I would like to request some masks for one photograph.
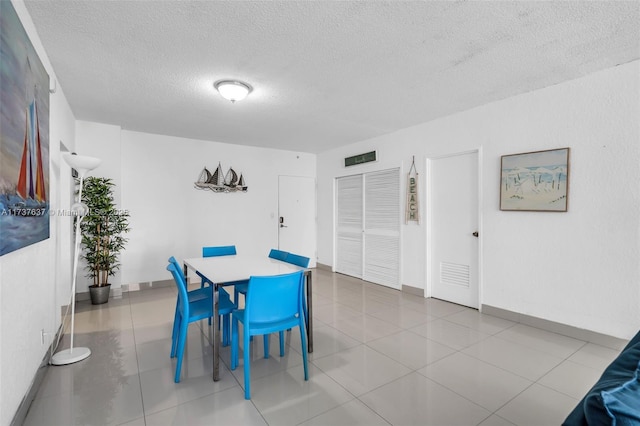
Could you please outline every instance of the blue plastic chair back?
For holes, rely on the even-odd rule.
[[[236,255],[236,248],[234,244],[230,246],[220,246],[202,247],[202,257],[214,257],[219,256]]]
[[[307,268],[309,264],[310,259],[306,257],[299,255],[289,253],[286,258],[285,261],[292,264],[305,268]]]
[[[261,277],[255,276],[250,277],[245,303],[245,318],[248,323],[249,330],[259,327],[271,327],[280,322],[292,321],[295,323],[303,313],[302,303],[303,271],[275,276],[265,276]]]
[[[283,251],[276,249],[271,249],[268,257],[271,258],[283,261],[285,261],[288,254],[288,252]]]
[[[177,262],[174,263],[175,259],[174,257],[172,262],[170,257],[170,262],[166,269],[172,273],[172,274],[178,290],[178,309],[183,318],[189,318],[190,316],[189,303],[187,291],[185,278],[183,274],[182,270],[177,264]]]
[[[184,277],[184,273],[182,268],[181,266],[175,258],[174,256],[171,256],[168,260],[169,263],[173,264],[176,268],[176,269],[182,277],[185,283],[186,283],[186,278]]]

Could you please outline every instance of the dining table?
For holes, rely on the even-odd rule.
[[[220,287],[233,285],[239,282],[245,282],[252,276],[270,276],[286,274],[304,270],[306,293],[307,315],[305,319],[309,354],[313,352],[312,299],[312,274],[310,269],[265,256],[245,254],[223,256],[188,258],[183,260],[184,274],[188,278],[188,270],[193,271],[199,277],[212,285],[214,293],[213,302],[213,331],[214,335],[213,342],[213,381],[219,381],[219,349],[220,345],[219,326],[218,292]]]

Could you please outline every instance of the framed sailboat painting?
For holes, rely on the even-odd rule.
[[[29,39],[11,2],[0,0],[0,55],[2,62],[0,69],[0,256],[49,238],[50,232],[49,203],[49,77]]]

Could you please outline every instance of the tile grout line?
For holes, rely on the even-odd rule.
[[[140,389],[140,393],[142,409],[143,419],[145,426],[147,423],[147,415],[144,402],[144,395],[140,367],[140,363],[138,351],[138,347],[136,335],[136,329],[133,317],[133,310],[131,304],[131,299],[129,296],[127,299],[129,311],[131,322],[131,326],[133,334],[133,341],[135,350],[136,358],[136,363],[138,380]]]

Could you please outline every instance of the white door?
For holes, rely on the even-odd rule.
[[[430,272],[432,297],[475,308],[479,305],[478,273],[479,239],[477,235],[478,225],[478,152],[472,152],[429,160],[430,180],[429,188],[431,204],[429,210],[430,216]]]
[[[341,273],[362,279],[363,245],[363,184],[362,175],[356,175],[339,178],[336,181],[336,247],[335,272]]]
[[[278,235],[278,249],[310,258],[309,268],[316,267],[316,188],[314,177],[279,176]]]
[[[363,279],[372,282],[400,290],[400,183],[400,176],[399,169],[392,169],[364,174],[364,225],[364,258]]]

